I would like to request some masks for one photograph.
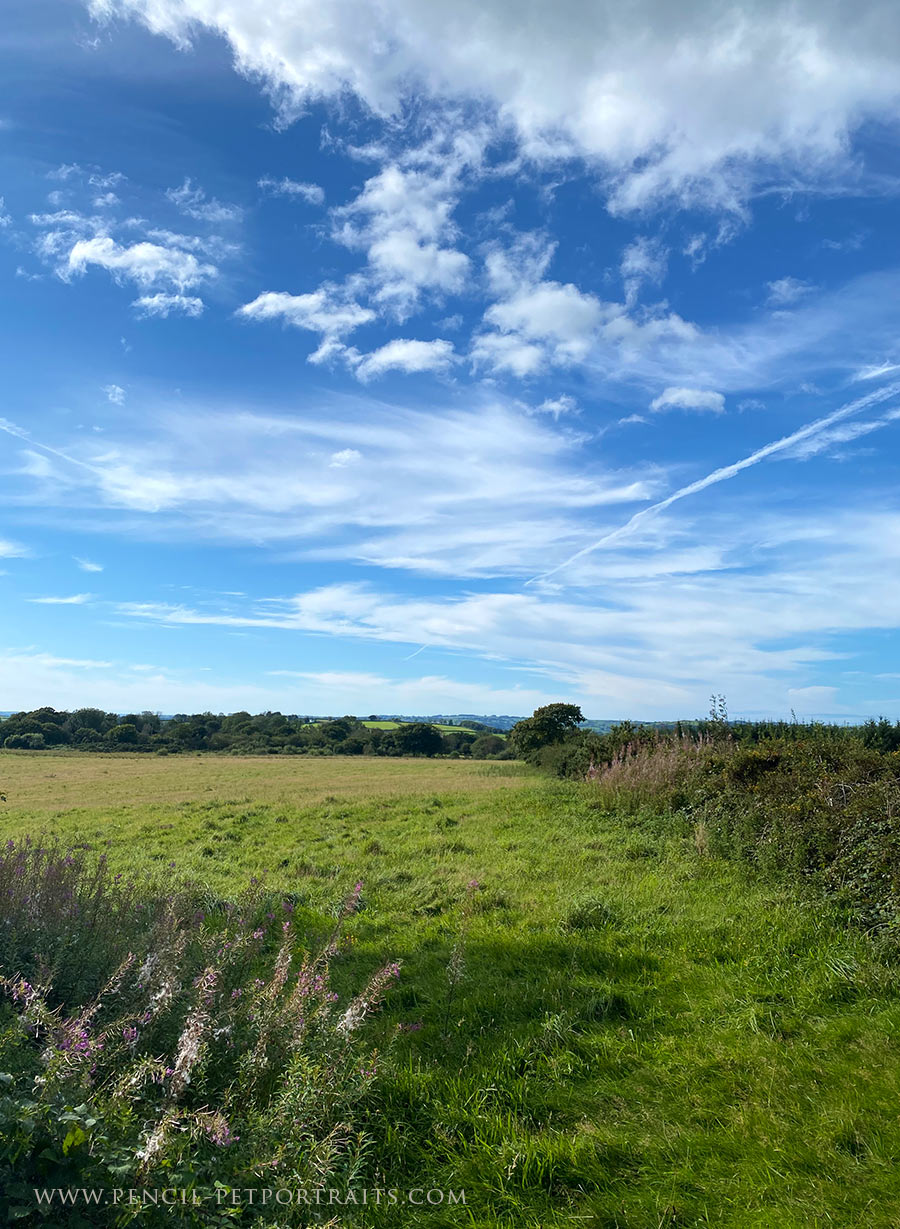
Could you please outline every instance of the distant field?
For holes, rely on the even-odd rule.
[[[468,760],[361,757],[177,755],[16,752],[0,752],[0,793],[7,794],[5,813],[66,810],[74,808],[134,807],[216,799],[286,802],[296,806],[309,806],[327,797],[354,798],[423,792],[463,791],[474,794],[515,786],[534,774],[521,763]]]
[[[396,729],[405,723],[389,720],[364,720],[361,724],[369,728],[386,729]],[[478,735],[483,732],[473,730],[466,726],[437,723],[430,723],[443,733],[454,732],[464,732]],[[498,732],[498,737],[507,737],[506,733]]]
[[[392,1186],[465,1188],[467,1208],[367,1212],[366,1229],[397,1225],[494,1229],[721,1227],[728,1229],[889,1228],[899,1223],[900,972],[878,960],[865,936],[842,929],[823,906],[811,907],[697,850],[693,843],[598,810],[592,787],[540,778],[515,763],[412,760],[0,754],[0,834],[55,832],[64,840],[107,852],[113,866],[147,880],[189,877],[215,894],[234,894],[254,876],[314,910],[329,910],[358,877],[363,881],[362,910],[352,923],[355,944],[337,970],[354,985],[386,959],[402,960],[402,976],[372,1034],[385,1051],[374,1095],[359,1124],[370,1135],[372,1166]]]

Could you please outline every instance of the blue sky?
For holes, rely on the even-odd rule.
[[[0,709],[96,704],[112,709],[522,713],[557,698],[580,702],[587,716],[696,717],[722,691],[734,715],[900,715],[900,498],[897,485],[900,420],[900,179],[897,175],[900,30],[891,4],[760,3],[546,2],[234,0],[13,0],[0,33],[0,266],[4,391],[0,425]]]

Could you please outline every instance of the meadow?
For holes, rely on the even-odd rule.
[[[609,809],[607,796],[590,784],[549,779],[516,762],[84,755],[0,753],[3,839],[54,837],[158,893],[180,880],[208,898],[235,897],[252,878],[312,918],[332,916],[336,902],[357,890],[359,906],[347,921],[351,941],[335,963],[335,987],[358,984],[387,961],[400,962],[400,973],[368,1027],[380,1052],[377,1073],[353,1112],[366,1142],[360,1185],[465,1190],[465,1206],[342,1210],[334,1224],[660,1229],[661,1225],[809,1229],[819,1226],[895,1226],[900,1218],[900,1051],[900,974],[886,953],[830,910],[711,852],[674,825]]]

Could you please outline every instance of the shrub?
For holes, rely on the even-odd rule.
[[[653,741],[628,745],[588,772],[598,802],[607,810],[663,816],[693,835],[698,850],[744,860],[766,874],[829,894],[865,926],[894,932],[900,925],[900,754],[878,750],[869,738],[814,727],[797,727],[765,741],[744,743],[729,737],[656,737]],[[876,728],[884,744],[891,740]]]

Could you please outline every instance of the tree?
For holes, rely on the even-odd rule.
[[[520,756],[527,757],[534,754],[544,747],[560,743],[573,734],[584,720],[580,706],[563,703],[555,703],[535,709],[532,717],[517,723],[510,732],[509,741],[511,746]]]
[[[133,745],[138,743],[138,731],[135,725],[131,722],[117,724],[113,729],[109,731],[107,737],[110,741],[119,745]]]
[[[396,742],[402,754],[431,756],[443,750],[443,740],[440,732],[433,725],[422,722],[414,722],[401,725],[394,733]]]
[[[487,758],[504,752],[507,748],[507,741],[497,735],[486,733],[476,738],[471,745],[471,755],[475,758]]]

